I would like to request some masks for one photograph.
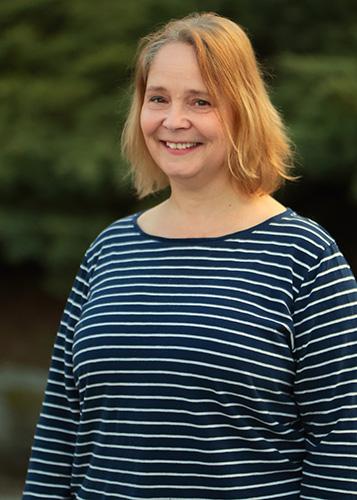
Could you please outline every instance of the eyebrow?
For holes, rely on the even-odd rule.
[[[194,89],[190,89],[186,91],[185,90],[185,94],[192,95],[201,95],[208,96],[210,95],[206,92],[207,91]],[[165,87],[161,86],[149,86],[146,88],[146,92],[147,91],[153,92],[151,91],[158,92],[167,92],[167,90]]]

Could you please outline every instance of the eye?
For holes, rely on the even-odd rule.
[[[154,103],[163,103],[165,102],[165,98],[161,96],[153,96],[149,97],[149,102]]]
[[[205,107],[210,106],[210,103],[207,101],[203,99],[197,99],[194,101],[194,105],[197,107]]]

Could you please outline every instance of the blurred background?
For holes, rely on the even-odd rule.
[[[132,65],[138,39],[167,20],[196,11],[214,11],[240,23],[248,32],[260,61],[273,102],[283,115],[296,148],[296,172],[302,179],[283,188],[276,196],[283,203],[324,225],[335,238],[355,273],[357,269],[357,152],[356,129],[357,102],[357,3],[353,0],[330,2],[323,0],[134,0],[127,2],[115,0],[1,0],[0,5],[0,235],[1,299],[0,330],[0,496],[2,500],[20,498],[35,424],[38,417],[52,346],[66,297],[85,249],[97,234],[115,219],[158,202],[159,196],[137,202],[131,186],[127,166],[120,156],[119,137],[129,100]]]

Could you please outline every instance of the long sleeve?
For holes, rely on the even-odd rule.
[[[295,302],[295,344],[296,367],[295,395],[304,427],[307,451],[304,459],[301,499],[346,499],[357,498],[357,289],[355,280],[351,270],[336,244],[332,243],[324,249],[323,254],[308,271]]]
[[[75,326],[79,318],[88,293],[88,269],[85,257],[79,269],[66,305],[55,342],[42,409],[36,430],[23,497],[23,499],[38,498],[45,498],[68,499],[72,498],[70,486],[72,465],[80,410],[78,394],[72,372],[72,339]]]

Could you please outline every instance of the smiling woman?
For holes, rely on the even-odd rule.
[[[135,183],[139,196],[144,196],[170,184],[169,180],[153,161],[145,145],[140,122],[140,115],[148,92],[153,92],[152,97],[167,110],[170,103],[160,92],[174,90],[184,90],[192,94],[191,104],[210,112],[213,107],[221,122],[229,148],[224,162],[241,190],[250,194],[258,192],[271,193],[279,187],[284,179],[293,179],[287,172],[292,163],[290,145],[278,113],[272,105],[267,93],[249,40],[241,27],[229,20],[210,14],[190,16],[181,20],[170,22],[161,30],[143,38],[136,67],[135,88],[132,104],[123,134],[122,148],[133,168]],[[163,85],[168,69],[171,73],[172,89],[165,89]],[[188,70],[194,79],[190,82]],[[156,96],[156,90],[161,90]]]
[[[131,163],[139,197],[170,185],[170,197],[153,208],[115,221],[96,238],[86,253],[65,308],[54,349],[44,402],[34,441],[24,498],[68,499],[187,500],[347,499],[357,496],[356,396],[357,322],[357,285],[349,266],[331,235],[315,222],[278,203],[271,195],[288,176],[290,150],[281,119],[268,98],[249,40],[238,24],[213,14],[196,14],[171,23],[142,40],[137,61],[134,96],[123,136],[123,150]]]
[[[222,121],[217,111],[213,97],[209,95],[202,79],[193,48],[185,43],[171,43],[166,45],[159,51],[152,64],[148,75],[147,86],[141,111],[140,124],[145,143],[152,159],[170,181],[171,189],[175,189],[177,183],[185,179],[197,185],[222,185],[229,182],[229,170],[225,168],[228,146]],[[221,108],[227,107],[223,101]]]

